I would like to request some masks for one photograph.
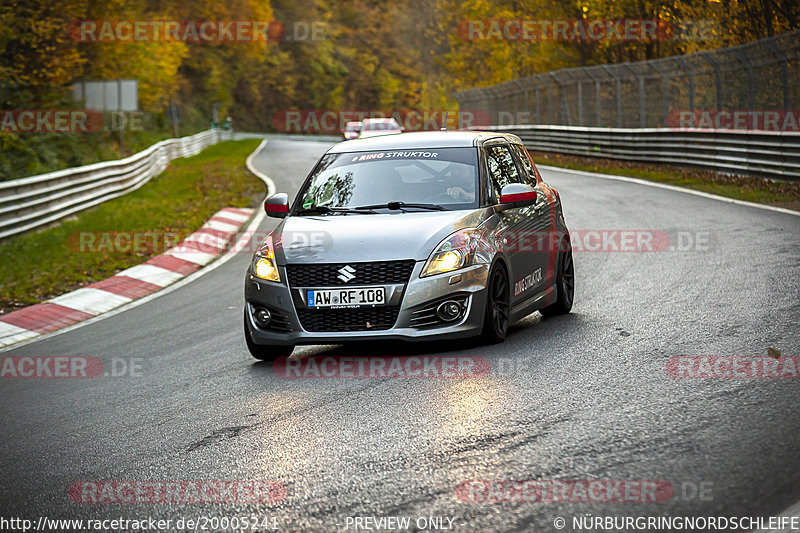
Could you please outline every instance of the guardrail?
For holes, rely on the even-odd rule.
[[[217,130],[209,130],[187,137],[165,140],[125,159],[98,163],[0,183],[0,239],[41,227],[139,188],[152,178],[162,172],[173,159],[191,156],[216,143],[221,139],[223,133]]]
[[[518,135],[529,150],[560,153],[582,156],[700,168],[728,174],[763,177],[782,180],[800,180],[800,133],[745,130],[677,130],[666,128],[646,128],[636,129],[530,125],[510,125],[481,127],[476,129],[508,132]]]

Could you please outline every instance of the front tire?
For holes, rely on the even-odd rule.
[[[490,272],[487,287],[487,302],[481,335],[487,343],[496,344],[505,340],[509,326],[510,314],[510,304],[508,275],[503,265],[498,262]]]
[[[574,292],[575,278],[571,244],[570,242],[566,251],[560,255],[559,266],[556,282],[557,297],[556,302],[544,308],[540,309],[540,313],[546,317],[550,317],[567,314],[571,311],[574,298]]]
[[[263,361],[273,361],[278,358],[283,356],[288,357],[293,353],[294,346],[290,345],[285,346],[279,345],[268,345],[256,344],[253,340],[249,330],[247,320],[248,320],[247,313],[245,309],[244,322],[244,334],[247,347],[251,355],[256,359]]]

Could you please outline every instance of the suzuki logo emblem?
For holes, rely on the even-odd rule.
[[[355,274],[355,269],[349,265],[345,265],[345,266],[338,270],[339,274],[338,279],[346,283],[352,280],[356,277]]]

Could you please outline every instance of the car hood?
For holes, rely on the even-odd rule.
[[[282,265],[294,263],[331,263],[399,260],[405,259],[426,260],[435,247],[447,236],[460,229],[479,226],[492,211],[483,209],[462,211],[411,212],[405,213],[358,215],[292,216],[285,219],[271,234],[278,264]]]

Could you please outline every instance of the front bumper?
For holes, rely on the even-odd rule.
[[[455,272],[422,278],[418,277],[424,265],[423,260],[415,264],[408,283],[404,285],[392,284],[392,292],[387,292],[390,303],[399,302],[399,312],[393,327],[388,329],[357,331],[307,331],[302,325],[295,306],[304,306],[301,298],[294,297],[287,283],[286,267],[279,266],[282,283],[278,284],[261,280],[248,272],[245,280],[246,324],[255,343],[274,345],[327,344],[373,340],[394,340],[415,341],[463,338],[479,334],[483,323],[483,317],[486,304],[486,288],[489,270],[489,264],[475,265]],[[466,310],[461,318],[445,325],[426,327],[413,327],[414,312],[429,303],[455,294],[466,296]],[[274,316],[279,317],[280,330],[259,327],[253,319],[254,307],[267,307]]]

